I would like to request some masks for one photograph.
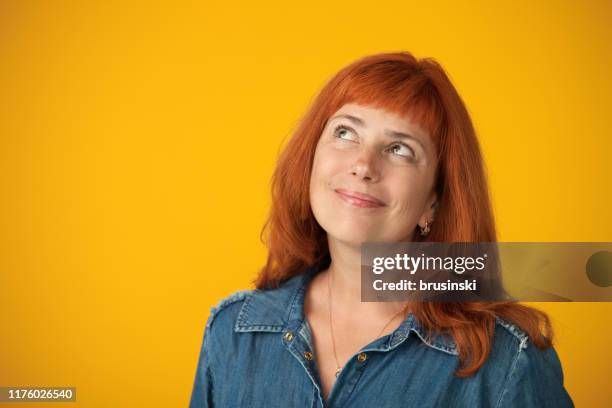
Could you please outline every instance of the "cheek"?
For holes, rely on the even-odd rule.
[[[395,187],[388,190],[393,192],[394,212],[399,215],[412,218],[418,215],[428,196],[427,182],[424,178],[414,174],[408,174],[403,177],[398,177],[390,181],[389,185]]]
[[[333,189],[341,185],[343,181],[342,176],[344,173],[346,159],[337,153],[325,148],[317,150],[314,157],[310,183],[310,201],[311,209],[316,219],[325,231],[329,231],[334,225],[334,221],[337,217],[338,205],[335,200]]]
[[[324,186],[331,186],[333,183],[333,178],[342,173],[345,166],[344,160],[346,161],[345,157],[328,148],[322,148],[316,152],[313,165],[311,185],[319,187]]]

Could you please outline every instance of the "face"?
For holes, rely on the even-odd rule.
[[[437,163],[435,149],[428,133],[407,118],[381,109],[355,104],[346,104],[329,118],[317,144],[310,181],[310,204],[315,217],[330,238],[357,246],[366,241],[393,242],[410,241],[417,225],[425,226],[425,221],[432,222],[434,213],[433,206],[437,198],[434,191],[434,180]]]

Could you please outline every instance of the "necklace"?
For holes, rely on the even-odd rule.
[[[331,305],[332,301],[331,282],[331,271],[328,271],[328,294],[329,300],[328,304],[329,308],[329,315],[330,329],[332,340],[333,351],[336,362],[337,369],[334,376],[338,377],[342,369],[339,363],[336,351],[335,341],[333,332],[332,315],[332,309]],[[407,304],[387,322],[376,336],[374,339],[377,339],[384,331],[387,326],[399,315],[407,310],[409,305]]]

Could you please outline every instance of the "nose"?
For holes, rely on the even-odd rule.
[[[363,151],[359,155],[354,162],[351,167],[351,174],[363,180],[371,182],[377,182],[380,176],[377,164],[376,153],[374,152]]]

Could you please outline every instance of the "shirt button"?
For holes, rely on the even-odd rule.
[[[367,354],[362,352],[362,353],[359,354],[357,358],[359,362],[364,362],[367,358]]]
[[[305,353],[304,351],[304,356],[307,360],[311,360],[313,359],[313,355],[312,352],[308,351],[306,351]]]
[[[284,339],[287,341],[291,341],[293,338],[293,334],[292,332],[288,332],[284,335]]]

